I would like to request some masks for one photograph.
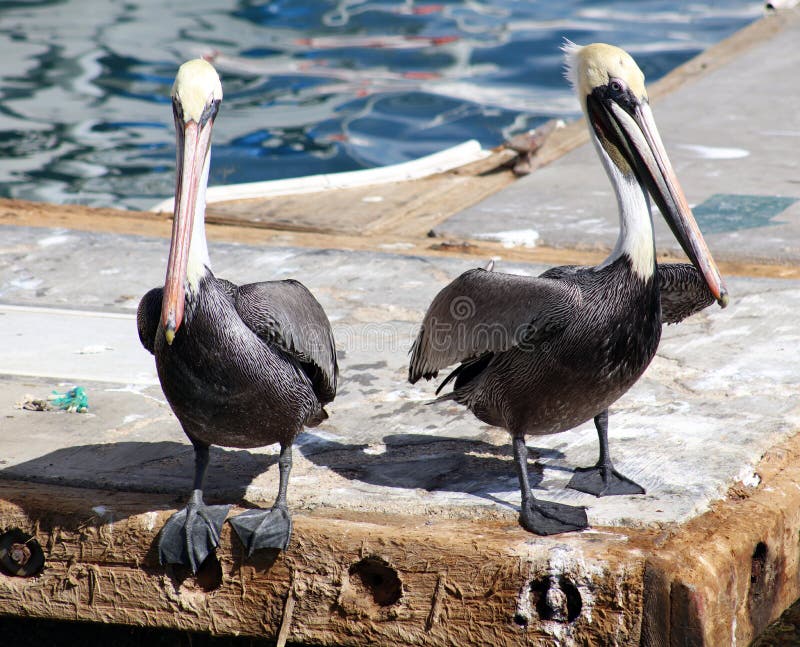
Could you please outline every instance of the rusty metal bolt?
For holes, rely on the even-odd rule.
[[[551,586],[548,588],[544,597],[543,603],[547,610],[547,614],[551,620],[558,622],[564,623],[568,621],[568,606],[567,595],[561,588],[557,582],[551,582]]]
[[[20,577],[30,577],[39,573],[44,566],[45,560],[43,551],[37,540],[32,536],[25,533],[18,529],[12,529],[0,535],[0,570],[9,575]]]
[[[574,622],[580,615],[582,607],[582,601],[579,589],[564,575],[551,574],[532,581],[528,586],[527,593],[522,599],[522,604],[518,606],[517,613],[513,621],[522,626],[530,622],[531,614],[534,610],[540,620],[556,622],[565,624]]]
[[[23,543],[13,543],[9,551],[10,556],[13,561],[20,566],[27,564],[31,556],[31,550]]]

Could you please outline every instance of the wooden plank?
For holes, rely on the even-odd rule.
[[[796,436],[768,451],[755,470],[762,481],[757,488],[735,488],[708,513],[699,516],[656,541],[647,559],[644,608],[646,612],[643,634],[652,637],[642,645],[747,645],[800,596],[800,545],[797,540],[800,527],[800,437]]]
[[[417,235],[426,235],[431,228],[449,215],[474,204],[511,183],[516,178],[510,168],[479,176],[460,176],[456,174],[451,175],[447,182],[422,193],[414,192],[414,198],[409,204],[405,212],[391,211],[368,229],[367,233],[378,236],[382,235],[390,239],[397,235],[407,235],[412,232]]]
[[[207,211],[207,222],[215,224],[241,225],[279,230],[299,231],[335,234],[339,233],[356,236],[377,229],[387,217],[407,219],[424,204],[434,202],[449,211],[453,206],[442,196],[450,194],[463,195],[452,191],[451,186],[456,185],[469,191],[465,181],[458,177],[436,176],[414,182],[414,190],[402,183],[338,190],[310,195],[280,196],[264,200],[259,199],[234,201],[209,205]],[[441,211],[436,209],[436,216],[441,218]]]
[[[240,225],[281,230],[356,235],[387,230],[400,224],[407,230],[419,230],[437,223],[448,216],[475,203],[512,182],[516,178],[510,169],[501,168],[515,159],[517,154],[501,147],[487,158],[457,170],[411,181],[379,184],[368,186],[264,198],[216,202],[208,205],[206,219],[210,224]]]
[[[721,462],[727,474],[718,487],[725,487],[762,454],[761,446],[732,460],[727,447],[748,444],[756,436],[765,448],[776,433],[791,433],[798,409],[790,404],[792,359],[777,360],[791,344],[796,299],[792,285],[750,285],[737,281],[730,285],[740,296],[736,308],[666,331],[661,353],[630,403],[621,403],[613,450],[626,466],[651,466],[646,498],[612,497],[588,501],[593,528],[585,533],[539,539],[518,529],[513,505],[484,505],[490,492],[503,497],[514,485],[507,433],[481,428],[471,417],[445,415],[421,404],[424,393],[401,390],[408,346],[377,349],[352,337],[342,345],[342,390],[326,426],[299,438],[289,499],[297,518],[295,544],[272,565],[259,567],[266,579],[235,580],[239,546],[226,529],[220,554],[221,587],[173,578],[155,563],[153,541],[170,508],[180,504],[190,484],[191,450],[156,387],[148,392],[89,388],[93,417],[13,411],[16,394],[49,391],[49,383],[3,377],[5,410],[1,474],[11,478],[49,479],[53,486],[17,484],[17,492],[0,491],[11,511],[0,515],[0,528],[10,522],[37,533],[56,566],[46,588],[33,588],[20,605],[0,599],[0,607],[23,610],[45,595],[49,605],[41,614],[230,632],[258,632],[330,643],[531,644],[575,642],[637,644],[635,623],[653,615],[665,631],[713,622],[731,626],[745,590],[728,606],[716,607],[719,582],[749,582],[749,562],[762,533],[768,537],[760,572],[770,573],[772,556],[791,567],[796,525],[775,526],[776,515],[796,502],[774,495],[796,487],[793,481],[778,482],[761,465],[762,487],[776,507],[756,518],[734,506],[726,517],[707,517],[695,536],[681,537],[687,527],[650,516],[678,505],[677,497],[719,477],[711,468]],[[272,275],[289,254],[300,277],[317,270],[317,290],[343,330],[390,326],[401,339],[416,323],[434,285],[452,275],[455,263],[368,254],[268,252],[229,246],[224,257],[228,268],[241,267],[260,256],[259,270]],[[29,289],[70,301],[77,292],[103,298],[160,280],[158,258],[165,246],[116,236],[61,234],[62,246],[40,246],[36,230],[4,231],[6,267],[35,270],[41,283]],[[277,478],[274,452],[214,450],[208,484],[209,501],[272,501]],[[539,494],[560,497],[570,468],[596,459],[594,433],[537,439],[542,468]],[[378,558],[397,571],[407,601],[375,605],[396,610],[396,615],[373,619],[358,586],[377,574]],[[117,271],[105,283],[75,283],[76,267],[106,268],[109,254]],[[225,625],[230,599],[245,587],[256,597]],[[685,440],[699,445],[729,459],[698,458]],[[783,598],[776,594],[749,626],[757,627]],[[497,586],[481,579],[477,564],[503,574]],[[66,482],[88,485],[71,505]],[[649,590],[660,582],[658,603],[644,605]],[[155,487],[176,492],[171,496],[135,494]],[[362,579],[353,565],[374,555]],[[746,487],[730,495],[743,502],[752,495]],[[405,290],[397,277],[410,276],[416,284]],[[237,585],[210,602],[227,581]],[[131,494],[97,491],[99,486],[119,488]],[[720,616],[705,620],[700,612],[707,607]],[[629,527],[637,523],[653,524],[648,532]],[[20,274],[6,269],[3,285]],[[786,449],[788,465],[800,461]],[[37,346],[48,355],[48,337]],[[577,589],[582,612],[575,615]],[[132,327],[130,345],[139,348]],[[792,585],[776,578],[775,587]]]
[[[578,597],[547,612],[547,600],[538,600],[540,583],[550,581],[547,551],[528,547],[526,532],[505,523],[477,523],[359,515],[332,518],[322,513],[295,515],[295,536],[288,552],[276,555],[269,553],[245,560],[241,545],[224,526],[218,563],[209,564],[196,579],[158,566],[154,542],[175,501],[163,496],[78,489],[0,480],[0,527],[19,527],[32,532],[47,552],[47,564],[41,576],[25,579],[0,575],[0,601],[4,613],[35,617],[106,622],[269,637],[276,637],[282,625],[289,640],[329,644],[372,645],[376,644],[483,645],[537,644],[565,631],[583,644],[600,644],[612,626],[620,644],[636,645],[640,621],[642,556],[627,543],[585,556],[595,573],[561,573],[555,578],[574,579],[574,584],[560,585]],[[292,597],[295,610],[286,621],[286,602]],[[554,618],[542,624],[536,619],[544,611]]]
[[[444,174],[460,167],[493,158],[492,152],[482,148],[477,140],[470,140],[463,143],[429,155],[396,164],[328,174],[321,174],[239,184],[210,186],[207,190],[206,200],[207,204],[236,200],[267,199],[280,196],[319,193],[417,180],[439,174]],[[152,207],[153,212],[172,212],[174,203],[172,197]]]
[[[295,536],[288,552],[245,559],[242,548],[225,525],[218,556],[197,578],[158,566],[155,547],[156,534],[176,503],[170,496],[73,488],[0,480],[0,529],[16,527],[32,533],[47,552],[45,571],[33,579],[0,575],[0,602],[4,613],[30,617],[109,622],[274,638],[282,628],[287,639],[325,644],[494,645],[550,644],[558,639],[577,644],[604,644],[627,645],[691,644],[695,645],[748,644],[800,594],[798,579],[800,516],[800,435],[771,450],[756,468],[763,482],[757,487],[737,489],[708,512],[681,526],[645,531],[632,528],[601,529],[593,552],[591,542],[583,544],[582,571],[558,561],[558,550],[570,550],[562,541],[547,548],[507,522],[475,522],[390,516],[315,512],[295,515]],[[548,584],[560,595],[541,596]],[[602,541],[602,532],[614,533],[615,541]],[[291,598],[295,610],[287,617],[286,604]]]
[[[207,234],[210,241],[273,246],[288,246],[320,249],[369,250],[411,256],[422,255],[471,259],[484,264],[491,258],[554,265],[569,264],[592,265],[601,262],[609,250],[597,249],[593,250],[545,247],[527,248],[508,248],[497,242],[481,240],[430,239],[424,226],[410,233],[400,226],[389,231],[363,235],[329,234],[322,232],[286,231],[240,225],[208,224]],[[70,205],[58,205],[0,198],[0,225],[68,229],[169,238],[171,232],[171,218],[162,214]],[[763,258],[761,262],[745,262],[719,261],[718,266],[724,275],[793,279],[800,278],[800,267]],[[684,258],[660,251],[658,258],[660,262],[673,262]]]

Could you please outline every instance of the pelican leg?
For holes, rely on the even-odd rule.
[[[514,436],[513,441],[514,458],[520,483],[522,498],[520,512],[520,524],[528,531],[540,535],[548,535],[580,530],[587,528],[588,524],[585,508],[538,500],[532,495],[529,483],[527,463],[528,452],[524,436]]]
[[[159,542],[159,556],[161,564],[182,564],[191,568],[192,572],[196,573],[199,567],[212,551],[218,547],[221,529],[230,508],[229,505],[208,506],[204,503],[202,488],[209,461],[209,449],[207,445],[195,444],[195,473],[193,490],[186,507],[172,515],[161,530]]]
[[[255,550],[263,548],[274,548],[285,550],[291,538],[292,528],[292,521],[288,508],[286,499],[289,477],[292,465],[292,446],[288,444],[282,444],[278,462],[279,472],[279,491],[271,510],[254,509],[247,511],[231,519],[230,523],[241,541],[247,550],[248,556],[252,555]]]
[[[645,494],[645,489],[615,470],[610,457],[607,432],[608,422],[608,410],[606,409],[594,418],[595,423],[598,433],[600,449],[599,460],[595,466],[583,468],[577,468],[567,487],[597,496],[636,494]]]

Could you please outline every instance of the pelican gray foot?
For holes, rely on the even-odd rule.
[[[192,573],[197,573],[199,567],[218,546],[221,529],[230,508],[228,505],[207,506],[203,501],[201,489],[194,489],[187,507],[173,514],[161,530],[159,542],[159,558],[161,564],[181,564],[191,568]]]
[[[292,531],[292,521],[286,501],[286,495],[292,463],[291,444],[281,444],[281,452],[278,460],[279,474],[279,490],[274,504],[271,510],[249,510],[231,519],[230,523],[251,556],[255,550],[262,548],[275,548],[285,550],[290,542]]]
[[[594,420],[598,434],[600,449],[599,460],[595,466],[583,468],[578,468],[566,487],[597,496],[644,494],[645,489],[630,479],[615,470],[611,461],[608,446],[607,428],[608,424],[608,409],[595,416]]]
[[[523,436],[514,436],[513,442],[514,459],[519,478],[522,498],[519,520],[523,528],[538,535],[548,535],[581,530],[588,527],[588,523],[585,508],[538,500],[532,496],[529,483],[527,467],[528,450]]]
[[[577,468],[567,487],[599,497],[613,495],[645,494],[645,490],[639,485],[618,472],[614,469],[611,463],[604,465],[599,464],[592,467]]]
[[[540,501],[530,496],[521,506],[519,520],[524,529],[539,535],[551,535],[566,532],[583,530],[589,526],[585,508],[545,501]]]
[[[277,504],[270,510],[249,510],[231,519],[230,523],[250,556],[258,549],[267,548],[276,548],[284,551],[290,542],[292,530],[292,520],[286,505]]]

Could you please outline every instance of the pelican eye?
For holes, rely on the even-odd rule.
[[[610,77],[608,83],[603,87],[598,89],[599,94],[604,96],[605,101],[614,103],[621,107],[632,114],[640,102],[623,80],[615,77]]]
[[[623,83],[617,79],[611,79],[608,86],[611,92],[618,95],[624,93],[626,89]]]
[[[206,105],[200,119],[200,126],[204,125],[209,120],[215,119],[221,102],[219,99],[209,101]]]
[[[173,99],[172,105],[173,107],[173,114],[175,119],[179,121],[179,122],[183,120],[183,108],[179,100]]]

